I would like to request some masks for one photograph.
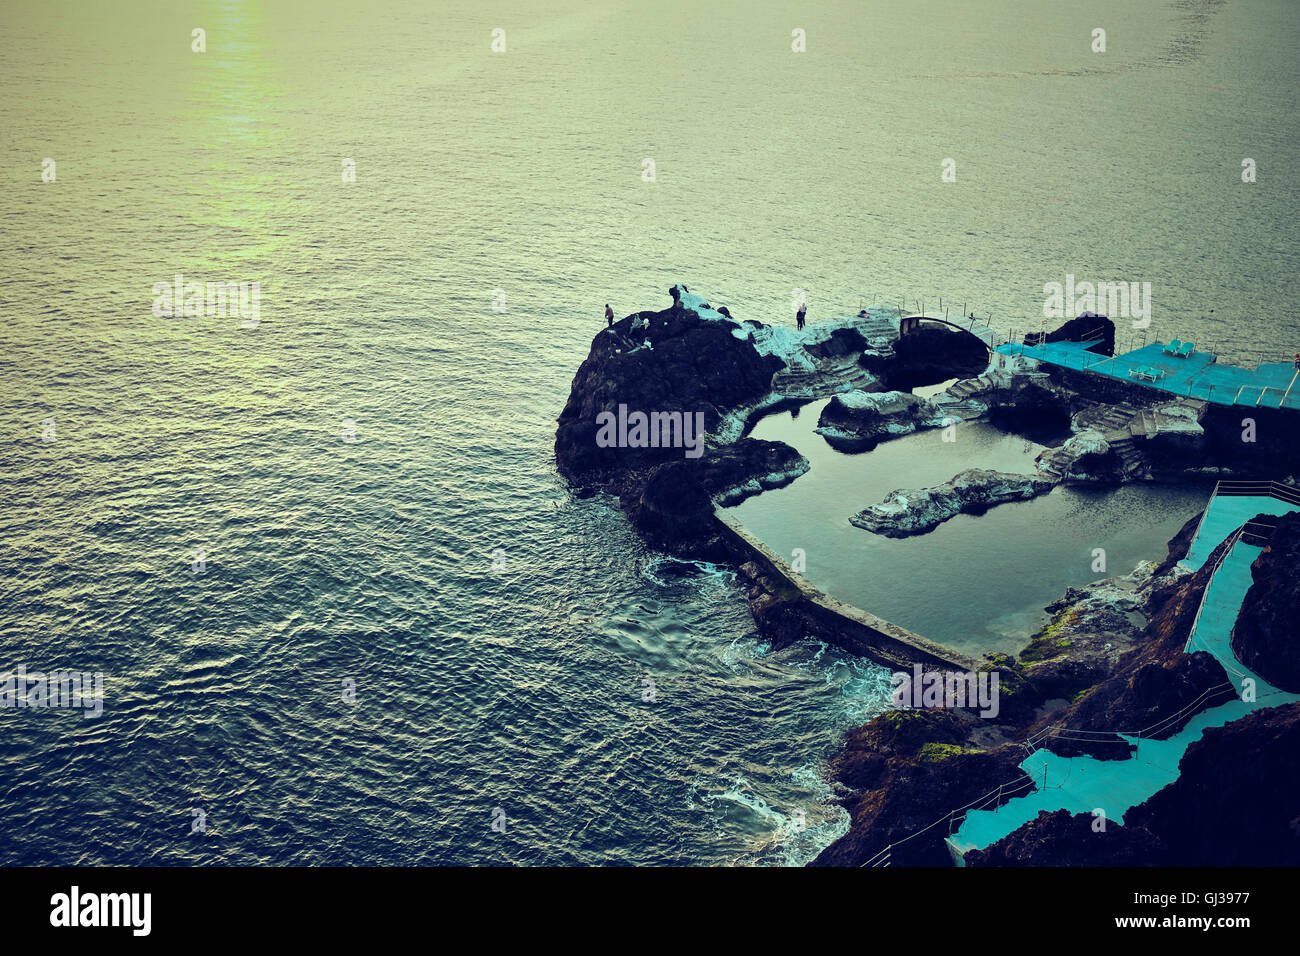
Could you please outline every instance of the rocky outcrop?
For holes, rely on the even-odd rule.
[[[1086,313],[1068,321],[1050,333],[1030,333],[1025,336],[1023,341],[1025,345],[1033,345],[1063,341],[1079,342],[1100,339],[1098,343],[1089,347],[1088,351],[1109,356],[1115,355],[1115,324],[1107,317]]]
[[[1222,666],[1205,651],[1186,655],[1183,650],[1217,558],[1224,548],[1222,544],[1199,572],[1182,576],[1162,586],[1152,585],[1144,609],[1150,618],[1136,646],[1121,657],[1111,676],[1083,692],[1064,709],[1040,719],[1031,729],[1031,733],[1054,726],[1097,733],[1095,740],[1047,735],[1042,744],[1061,756],[1089,755],[1101,759],[1127,759],[1132,746],[1111,731],[1120,731],[1163,740],[1181,730],[1197,713],[1228,700],[1235,694]]]
[[[598,489],[617,495],[634,524],[650,543],[671,553],[707,558],[726,555],[713,524],[714,502],[733,503],[761,490],[787,483],[808,469],[808,462],[787,444],[749,439],[719,442],[715,434],[737,414],[760,405],[770,394],[773,375],[786,366],[781,357],[761,351],[752,340],[757,323],[739,324],[720,312],[698,305],[682,288],[672,288],[674,306],[661,312],[638,312],[597,333],[588,356],[575,375],[570,396],[558,422],[555,447],[557,468],[582,493]],[[661,429],[645,447],[630,447],[633,442],[598,441],[602,413],[619,414],[679,412],[702,422],[708,439],[690,456],[680,444],[657,440],[677,433]],[[828,349],[853,345],[850,335]]]
[[[945,327],[924,325],[903,336],[894,344],[893,359],[884,370],[886,383],[890,389],[907,390],[917,387],[935,384],[954,378],[962,379],[978,375],[988,367],[989,357],[987,346],[974,335]]]
[[[698,470],[700,483],[713,500],[723,506],[734,506],[750,496],[765,490],[784,486],[809,470],[809,462],[792,447],[781,442],[747,438],[707,453],[701,462]]]
[[[1300,514],[1292,513],[1278,518],[1268,545],[1251,566],[1252,583],[1246,595],[1231,636],[1231,647],[1240,661],[1276,687],[1294,693],[1300,693],[1300,626],[1296,623],[1300,603]],[[1262,515],[1256,521],[1274,520]]]
[[[1207,653],[1182,653],[1210,572],[1192,574],[1178,567],[1197,526],[1194,518],[1170,541],[1168,558],[1159,565],[1144,564],[1128,575],[1069,590],[1047,610],[1054,616],[1017,658],[991,654],[980,668],[999,672],[999,713],[984,720],[968,709],[914,712],[889,711],[853,733],[834,769],[836,783],[855,792],[841,801],[850,814],[849,832],[825,850],[814,864],[860,865],[892,843],[890,865],[946,865],[945,826],[923,828],[1005,784],[1026,780],[1018,765],[1027,753],[1021,743],[1031,739],[1064,757],[1086,754],[1102,759],[1124,759],[1132,752],[1127,741],[1103,731],[1150,729],[1148,737],[1163,739],[1182,729],[1193,716],[1233,695],[1222,667]],[[1114,820],[1107,824],[1108,842],[1083,841],[1093,834],[1091,814],[1075,816],[1064,811],[1046,815],[985,850],[965,855],[972,865],[1139,863],[1162,848],[1165,833],[1120,830]],[[1053,727],[1095,731],[1097,738],[1083,742],[1041,732]]]
[[[1300,702],[1258,711],[1220,727],[1207,729],[1200,739],[1191,744],[1180,761],[1180,778],[1125,815],[1125,825],[1146,830],[1158,838],[1166,849],[1154,863],[1171,866],[1300,866],[1300,806],[1294,789],[1294,768],[1300,765]]]
[[[858,866],[890,846],[890,865],[949,866],[952,861],[943,840],[949,833],[947,826],[930,826],[950,812],[987,794],[990,781],[1011,781],[1018,776],[1028,780],[1018,766],[1025,753],[1018,747],[1003,746],[990,750],[969,745],[969,721],[954,713],[932,710],[891,710],[851,733],[840,756],[832,764],[832,773],[841,784],[858,792],[839,801],[852,816],[849,833],[826,848],[810,865],[819,866]]]
[[[810,354],[820,358],[843,357],[861,353],[868,348],[868,340],[855,328],[837,328],[832,330],[828,338],[822,341],[811,343],[804,348]]]
[[[867,451],[876,446],[882,439],[912,433],[925,421],[941,415],[940,411],[931,403],[908,392],[894,390],[883,392],[854,391],[833,397],[822,410],[816,430],[835,448],[845,451]]]
[[[967,469],[943,485],[929,488],[892,491],[881,503],[860,511],[849,519],[855,526],[890,537],[904,537],[927,532],[960,513],[979,514],[999,503],[1026,500],[1050,491],[1055,482],[1041,477],[1010,474],[986,469]]]
[[[1007,376],[1007,387],[1000,389],[993,394],[988,413],[989,421],[997,427],[1022,435],[1040,443],[1050,443],[1070,431],[1072,396],[1055,387],[1047,375],[1031,374]]]
[[[721,317],[706,320],[677,301],[672,308],[659,312],[641,312],[624,318],[596,335],[589,355],[575,374],[568,401],[559,418],[555,446],[557,467],[565,477],[583,484],[606,484],[624,474],[683,457],[681,447],[599,447],[597,416],[603,412],[617,413],[620,404],[632,411],[702,413],[706,432],[714,433],[726,413],[757,403],[769,392],[773,375],[785,365],[777,356],[761,354],[742,332],[740,324]]]
[[[963,855],[967,867],[998,866],[1134,866],[1153,865],[1166,848],[1148,830],[1125,826],[1108,820],[1101,826],[1091,813],[1072,814],[1066,809],[1053,812],[1041,811],[1036,819],[986,848],[969,850]]]
[[[1053,617],[1018,655],[1023,675],[1040,700],[1073,700],[1079,693],[1118,673],[1121,657],[1140,643],[1145,622],[1139,612],[1145,602],[1142,588],[1150,579],[1154,565],[1142,565],[1132,573],[1122,577],[1106,579],[1085,587],[1069,587],[1062,598],[1045,608]]]

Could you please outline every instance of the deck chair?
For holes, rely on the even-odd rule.
[[[1180,340],[1172,339],[1163,349],[1163,353],[1167,355],[1177,355],[1183,344]]]
[[[1195,351],[1195,347],[1193,343],[1189,342],[1184,342],[1176,353],[1179,357],[1186,358],[1191,357]]]

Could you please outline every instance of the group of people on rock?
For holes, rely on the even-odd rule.
[[[806,302],[800,301],[796,313],[796,319],[797,329],[802,330],[805,326],[807,307]],[[614,313],[608,302],[605,306],[605,318],[607,322],[607,327],[612,329],[614,322]],[[858,313],[858,318],[870,319],[870,315],[865,308]],[[731,319],[729,311],[724,307],[720,307],[717,311]],[[1297,367],[1300,367],[1300,353],[1297,353]]]

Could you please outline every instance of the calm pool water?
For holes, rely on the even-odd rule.
[[[981,516],[959,515],[925,535],[893,540],[850,525],[847,518],[899,488],[918,488],[942,483],[972,466],[1030,475],[1040,445],[980,422],[958,424],[955,442],[944,442],[936,429],[884,442],[873,451],[854,455],[838,452],[813,431],[825,400],[805,406],[796,416],[786,412],[766,417],[752,430],[755,437],[782,440],[799,449],[812,464],[810,471],[788,486],[748,499],[734,510],[742,522],[777,552],[788,557],[795,547],[806,551],[807,579],[830,594],[926,636],[971,654],[1019,650],[1047,617],[1042,606],[1059,598],[1066,587],[1133,570],[1138,561],[1163,559],[1167,541],[1187,519],[1205,505],[1209,486],[1129,485],[1114,489],[1062,487],[1031,501],[999,505]],[[1106,573],[1093,573],[1093,549],[1105,549]]]

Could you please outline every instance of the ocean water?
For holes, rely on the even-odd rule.
[[[572,500],[553,469],[553,426],[608,301],[619,314],[666,305],[668,285],[682,280],[741,317],[789,323],[792,289],[808,291],[810,322],[869,303],[918,300],[976,311],[999,329],[1042,325],[1043,283],[1076,278],[1152,282],[1153,333],[1219,346],[1238,361],[1288,354],[1297,346],[1296,16],[1289,2],[951,4],[922,0],[793,8],[783,3],[343,3],[232,2],[9,5],[0,13],[0,391],[0,666],[103,672],[105,713],[0,711],[0,861],[7,863],[802,863],[845,827],[844,815],[826,805],[825,763],[848,729],[884,705],[885,672],[814,644],[767,651],[725,570],[667,563],[643,549],[608,499]],[[260,282],[260,321],[153,316],[154,285],[180,274],[197,281]],[[1244,157],[1257,161],[1258,183],[1240,183]],[[1107,29],[1107,53],[1089,50],[1096,26]],[[807,53],[791,52],[793,29],[807,30]],[[957,182],[941,182],[943,159],[956,160]],[[506,52],[492,53],[492,29],[505,29]],[[205,29],[206,52],[191,52],[193,29]]]

